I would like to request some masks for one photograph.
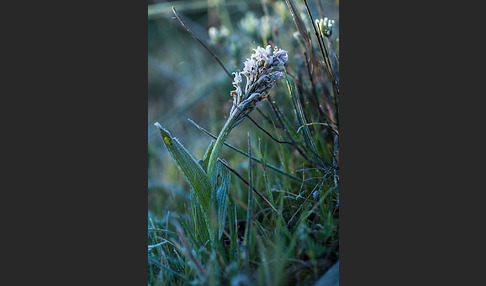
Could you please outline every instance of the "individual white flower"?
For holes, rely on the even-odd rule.
[[[319,30],[324,36],[329,37],[332,35],[333,30],[335,22],[334,20],[329,19],[326,17],[323,19],[316,19],[315,21],[317,26]]]
[[[236,87],[240,85],[242,82],[242,78],[240,73],[238,72],[233,72],[233,73],[235,76],[233,81],[233,85]]]

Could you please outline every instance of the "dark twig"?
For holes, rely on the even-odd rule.
[[[339,100],[338,96],[339,94],[339,90],[337,84],[338,84],[334,77],[334,83],[333,86],[335,92],[334,97],[334,103],[335,113],[337,124],[339,121],[339,105],[338,100]],[[331,53],[333,52],[332,47],[332,43],[330,39],[328,38],[327,37],[327,41],[329,45],[329,49]],[[330,59],[331,63],[331,67],[333,68],[333,72],[334,70],[334,68],[332,64],[332,59]],[[323,42],[324,44],[324,40],[322,37],[322,33],[321,36]],[[333,74],[333,76],[334,76],[334,72]],[[339,125],[338,123],[337,125]]]
[[[333,101],[332,99],[332,103],[330,101],[331,95],[330,97],[330,92],[326,85],[321,82],[320,85],[320,86],[322,89],[324,94],[323,96],[325,100],[326,106],[328,108],[329,112],[330,113],[332,112],[331,104],[333,104],[334,104],[335,113],[336,118],[337,116],[338,110],[337,96],[336,98],[335,96]],[[334,120],[328,116],[327,117],[330,122],[338,127],[339,127],[338,120],[337,118],[334,119]],[[334,115],[332,114],[330,114],[330,115]]]
[[[316,0],[316,3],[318,8],[319,14],[322,19],[324,19],[324,15],[322,5],[320,0]]]
[[[261,111],[260,108],[257,107],[256,110],[267,122],[272,123],[272,120]]]
[[[219,64],[224,70],[231,80],[233,81],[233,77],[231,75],[219,59],[218,56],[213,53],[197,36],[193,33],[179,16],[176,11],[175,7],[173,5],[172,8],[173,12],[181,24],[191,35],[196,41],[206,49]]]
[[[319,47],[329,74],[331,78],[331,68],[333,68],[328,65],[327,56],[327,52],[328,51],[324,52],[323,46],[320,40],[319,33],[316,27],[313,19],[308,6],[306,0],[303,0],[304,3],[313,27],[313,29],[315,33]]]
[[[314,163],[315,166],[320,166],[324,172],[328,171],[326,167],[326,164],[328,167],[332,167],[332,165],[323,160],[319,154],[317,148],[311,138],[310,131],[307,129],[305,129],[305,134],[304,138],[306,145],[308,145],[306,149],[312,153],[317,159]],[[295,93],[295,99],[296,111],[303,120],[306,121],[305,116],[301,102],[301,100],[298,94],[300,93],[296,92]],[[295,82],[294,84],[294,92],[295,90]]]
[[[324,51],[327,57],[327,63],[330,68],[331,73],[332,77],[329,78],[331,79],[333,86],[334,90],[336,93],[336,98],[339,93],[339,89],[337,85],[337,82],[334,75],[334,70],[332,62],[332,60],[330,57],[326,47],[324,43],[325,43],[324,36],[320,32],[318,37],[319,37],[324,46]],[[329,42],[330,42],[329,38],[328,41]]]
[[[285,127],[278,111],[275,106],[272,102],[269,95],[268,97],[267,95],[267,99],[279,122],[283,127],[283,129],[287,134],[292,143],[292,145],[306,161],[315,166],[321,165],[311,159],[306,155],[302,149],[293,138],[289,130]],[[325,169],[322,165],[321,167]],[[317,156],[319,156],[318,153]]]
[[[319,113],[319,117],[321,118],[328,123],[330,122],[327,115],[326,114],[322,108],[321,104],[319,102],[317,95],[315,83],[314,83],[312,74],[311,73],[310,67],[307,62],[307,55],[305,51],[304,52],[304,56],[306,60],[305,63],[307,71],[308,76],[311,83],[312,89],[313,100],[314,100],[317,107]],[[334,133],[336,134],[336,132],[332,126],[333,125],[329,124],[328,128]]]
[[[262,127],[255,121],[246,113],[241,110],[238,106],[235,106],[236,108],[240,110],[241,113],[249,119],[261,130],[266,134],[273,140],[277,142],[277,143],[288,144],[292,146],[293,146],[293,144],[292,142],[282,141],[279,140],[274,137]]]
[[[285,0],[293,19],[300,34],[302,38],[304,46],[307,51],[311,56],[313,55],[312,50],[312,41],[310,36],[300,16],[300,14],[296,7],[295,8],[295,3],[291,0]]]
[[[297,182],[302,183],[302,179],[299,178],[280,169],[268,163],[265,163],[266,166],[282,175],[287,176],[291,179]],[[208,136],[216,140],[217,138],[216,136],[212,134],[207,130],[200,126],[196,123],[190,119],[188,119],[193,125]],[[245,156],[250,157],[248,153],[246,153],[231,145],[226,142],[223,143],[223,144],[233,150]],[[262,163],[260,159],[251,156],[251,159],[259,163]]]
[[[327,70],[329,74],[330,79],[331,79],[334,90],[336,94],[336,97],[339,93],[339,88],[337,87],[337,83],[334,77],[334,73],[333,70],[332,65],[330,62],[328,53],[326,47],[323,48],[323,43],[321,40],[322,38],[318,35],[320,34],[317,29],[311,14],[306,0],[303,1],[306,7],[307,12],[311,21],[319,46],[320,50],[326,64]]]
[[[247,253],[246,259],[247,263],[250,259],[251,249],[251,236],[252,214],[252,204],[253,200],[252,183],[253,180],[252,175],[252,161],[250,157],[249,160],[249,181],[248,185],[249,189],[248,190],[248,200],[247,207],[248,205],[247,214],[246,224],[245,235],[245,241],[246,255]],[[248,153],[251,158],[251,145],[250,134],[248,131]]]
[[[310,66],[307,61],[307,54],[304,49],[304,51],[303,52],[305,60],[304,62],[306,67],[307,74],[309,78],[311,85],[311,87],[313,98],[318,109],[320,117],[324,118],[324,111],[323,111],[321,106],[319,103],[318,99],[315,85],[311,71]]]
[[[320,185],[321,187],[325,179],[324,176],[320,181],[309,194],[304,201],[299,207],[297,210],[290,219],[287,224],[287,226],[288,228],[295,217],[300,211],[309,198],[314,192],[318,187],[318,185],[320,190]]]
[[[249,182],[244,178],[235,170],[219,158],[218,157],[218,162],[220,162],[220,163],[234,174],[247,185],[249,186]],[[259,191],[252,186],[253,191],[272,209],[278,216],[279,214],[279,213],[277,209],[262,195]]]

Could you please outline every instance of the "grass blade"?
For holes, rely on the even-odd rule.
[[[214,140],[212,140],[205,153],[202,159],[198,160],[198,162],[201,166],[203,169],[203,170],[207,171],[207,167],[210,155],[212,151],[214,144]]]
[[[265,183],[265,187],[267,194],[269,200],[272,205],[275,204],[273,197],[273,195],[271,189],[271,185],[269,177],[266,171],[266,165],[265,158],[261,138],[259,138],[259,148],[261,156],[262,174]]]
[[[300,14],[296,7],[294,2],[291,0],[285,0],[288,6],[290,12],[303,41],[305,49],[307,50],[308,54],[313,55],[312,50],[312,41],[310,35],[305,26],[305,25],[300,16]]]
[[[249,265],[251,250],[251,230],[252,218],[251,220],[252,214],[252,203],[253,199],[252,184],[253,179],[252,176],[252,171],[251,148],[251,144],[250,135],[248,132],[248,152],[250,157],[249,160],[249,173],[248,196],[248,205],[246,223],[245,236],[244,240],[245,246],[245,262],[248,267]]]
[[[218,158],[218,161],[222,163],[224,166],[226,168],[234,174],[246,184],[249,186],[249,182],[245,179],[238,173],[225,162],[227,161],[222,161],[222,160]],[[279,213],[277,209],[254,187],[252,187],[254,192],[273,210],[278,216],[279,214]]]
[[[324,163],[319,155],[317,148],[313,139],[310,133],[306,119],[303,110],[302,106],[298,97],[297,93],[293,87],[288,77],[286,72],[284,71],[287,84],[291,98],[298,121],[303,130],[304,140],[307,146],[314,154],[316,158],[318,165],[325,169]]]

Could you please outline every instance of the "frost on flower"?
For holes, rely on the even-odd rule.
[[[287,51],[280,49],[275,49],[272,54],[272,49],[269,44],[266,48],[258,47],[254,49],[255,53],[245,61],[243,71],[234,73],[233,85],[236,89],[230,92],[234,98],[233,107],[229,116],[239,116],[243,118],[242,112],[247,113],[253,110],[258,102],[264,99],[268,94],[270,89],[276,85],[276,81],[283,76],[284,66],[288,59]],[[242,74],[246,79],[246,83],[244,93],[242,89]]]

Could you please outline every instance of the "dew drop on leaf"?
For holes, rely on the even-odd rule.
[[[165,143],[167,144],[165,145],[171,145],[171,138],[167,136],[163,136],[165,137],[163,138]]]

